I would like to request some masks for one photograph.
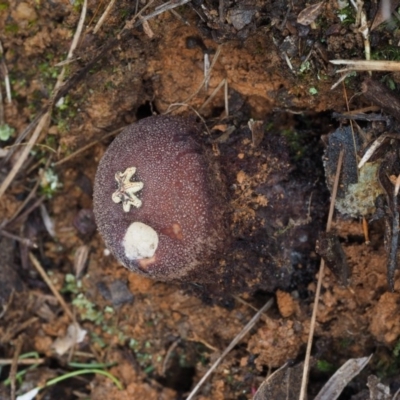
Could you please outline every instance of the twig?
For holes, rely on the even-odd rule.
[[[107,17],[111,10],[115,2],[115,0],[110,0],[110,1],[107,7],[102,15],[98,21],[93,31],[94,34],[96,34],[101,27],[104,21]]]
[[[83,3],[79,21],[68,53],[65,61],[71,60],[74,52],[78,44],[84,25],[84,21],[86,17],[87,5],[87,0],[84,0]],[[66,69],[64,65],[61,71],[57,78],[57,81],[54,88],[52,97],[54,100],[56,96],[63,83]],[[52,101],[55,102],[55,100]]]
[[[34,255],[30,252],[29,257],[34,266],[50,289],[55,297],[56,297],[61,306],[66,314],[68,315],[72,322],[76,324],[76,319],[63,298],[53,284],[39,262]]]
[[[221,45],[219,45],[214,56],[206,77],[204,77],[201,83],[194,93],[184,100],[183,103],[176,103],[176,104],[185,105],[191,100],[200,92],[202,88],[212,71],[216,62],[217,61],[221,51]],[[171,104],[168,108],[165,114],[167,114],[171,112],[171,108],[174,104]]]
[[[106,134],[101,138],[94,141],[82,147],[76,151],[72,153],[66,157],[54,163],[53,166],[55,167],[65,163],[65,162],[69,161],[76,156],[92,147],[103,140],[113,136],[117,134],[122,131],[123,127],[113,131]]]
[[[30,207],[29,208],[29,213],[27,214],[26,210],[19,218],[18,216],[19,214],[25,207],[35,195],[39,186],[41,182],[46,169],[50,166],[51,157],[49,157],[43,169],[39,171],[39,173],[36,181],[28,196],[27,196],[23,202],[14,213],[13,215],[7,223],[6,225],[9,226],[14,221],[17,219],[22,219],[21,216],[29,215],[30,211],[34,208]],[[35,208],[42,203],[46,197],[43,195],[34,203],[35,207]]]
[[[364,154],[358,165],[358,169],[361,169],[371,157],[376,150],[382,145],[386,138],[391,137],[387,134],[383,134],[377,138],[367,150]],[[397,137],[400,138],[400,136]]]
[[[8,103],[11,103],[12,101],[11,92],[11,88],[8,71],[7,67],[4,60],[4,52],[1,41],[0,42],[0,53],[1,63],[3,68],[4,80],[6,91],[6,98]]]
[[[21,334],[16,340],[16,345],[14,355],[12,361],[9,375],[9,379],[11,384],[11,392],[10,394],[11,400],[15,400],[16,394],[16,376],[18,365],[18,359],[20,355],[23,343],[22,336]]]
[[[0,230],[0,235],[17,241],[28,247],[35,248],[37,248],[37,245],[30,240],[31,239],[21,237],[13,234],[4,230]]]
[[[45,360],[44,358],[28,358],[26,359],[19,359],[15,362],[19,365],[27,365],[42,364],[46,361]],[[0,359],[0,365],[9,365],[13,363],[14,362],[14,358],[12,359]]]
[[[32,317],[20,324],[15,326],[15,327],[6,333],[2,338],[2,342],[5,343],[12,340],[18,333],[23,332],[26,328],[30,327],[40,319],[37,317]]]
[[[242,330],[232,341],[210,368],[207,372],[197,384],[194,388],[189,395],[186,400],[192,400],[200,388],[227,355],[240,341],[250,330],[260,318],[262,314],[272,306],[274,300],[271,298],[253,317],[246,325]]]
[[[135,26],[139,26],[142,22],[142,21],[146,21],[153,18],[158,15],[164,12],[185,4],[192,0],[180,0],[176,1],[170,2],[156,8],[154,12],[147,15],[143,17],[141,21],[136,22]]]
[[[197,332],[193,332],[192,335],[192,337],[187,337],[186,340],[188,341],[200,343],[212,351],[217,352],[219,351],[219,349],[209,343],[204,339],[200,337],[195,333]],[[257,309],[256,311],[258,311]]]
[[[172,354],[175,349],[179,344],[181,342],[181,338],[180,337],[174,341],[168,349],[163,362],[162,367],[161,375],[164,376],[165,376],[167,364]]]
[[[179,20],[185,24],[185,25],[190,26],[190,25],[189,21],[180,15],[175,9],[171,9],[170,11],[172,15],[173,15]]]
[[[9,161],[17,147],[15,146],[22,142],[35,127],[40,120],[44,114],[44,111],[37,116],[28,125],[18,136],[15,141],[14,145],[9,147],[9,150],[6,156],[2,161],[1,160],[0,166],[3,166]]]
[[[392,218],[391,237],[389,251],[389,260],[387,270],[387,278],[389,285],[391,291],[394,292],[394,275],[397,268],[397,259],[399,240],[399,218],[398,201],[398,197],[396,193],[396,187],[393,188],[392,199],[393,203],[392,212],[393,213]]]
[[[199,113],[199,112],[194,109],[195,108],[185,103],[173,103],[171,104],[170,104],[169,108],[174,106],[187,107],[192,110],[203,123],[205,128],[207,131],[210,136],[211,134],[211,133],[207,125],[205,120]],[[170,112],[169,109],[164,113],[167,114]]]
[[[26,146],[21,153],[13,167],[5,179],[2,183],[0,187],[0,198],[1,198],[17,174],[28,156],[32,148],[36,142],[40,134],[49,121],[50,113],[46,112],[41,118],[36,128],[28,142]]]
[[[48,110],[42,115],[35,130],[14,166],[0,186],[0,199],[19,171],[29,154],[32,148],[38,139],[41,132],[49,122],[50,118],[52,105],[56,102],[56,98],[63,83],[65,71],[65,67],[63,67],[57,79],[52,95],[52,100]],[[83,26],[83,24],[86,14],[87,4],[87,0],[84,1],[81,14],[77,29],[74,36],[70,49],[67,56],[67,60],[71,59],[74,51],[76,49]]]
[[[248,302],[242,299],[241,297],[237,296],[233,296],[234,299],[240,303],[252,309],[252,310],[257,312],[258,310],[258,309]]]
[[[318,281],[315,296],[312,317],[311,316],[310,328],[304,364],[303,374],[299,400],[305,400],[308,381],[308,377],[311,355],[311,351],[318,307],[319,300],[322,283],[324,272],[325,263],[323,258],[321,258],[319,272]],[[332,196],[330,206],[327,223],[326,232],[329,232],[331,229],[332,221],[334,210],[334,206],[338,187],[341,168],[344,154],[344,150],[341,150],[339,155],[335,179],[332,192]]]
[[[138,2],[136,3],[135,10],[135,14],[132,19],[127,22],[120,33],[120,36],[125,33],[126,33],[133,28],[138,26],[142,23],[143,19],[141,17],[143,13],[146,9],[150,7],[155,0],[149,0],[146,5],[144,5],[142,9],[138,12]]]
[[[400,71],[400,62],[394,61],[372,60],[330,60],[329,62],[335,65],[346,65],[349,67],[347,68],[336,71],[336,73],[352,71]]]
[[[3,98],[1,88],[0,89],[0,128],[5,122],[4,117],[4,113]]]
[[[25,210],[22,214],[18,215],[19,213],[23,208],[19,208],[12,218],[7,222],[6,226],[14,225],[21,221],[35,209],[41,205],[45,199],[46,197],[43,195],[35,201],[30,207]],[[22,205],[25,206],[25,204]]]
[[[225,110],[225,117],[227,118],[229,115],[229,106],[228,89],[228,82],[226,78],[225,80],[224,90]]]
[[[376,121],[380,121],[385,122],[387,126],[388,125],[390,124],[390,118],[391,117],[380,114],[374,113],[358,113],[353,111],[351,112],[345,112],[341,113],[337,112],[332,112],[332,118],[344,120],[343,119],[351,120],[364,121],[370,121],[368,122]],[[379,109],[378,106],[377,109]]]
[[[330,90],[333,90],[342,82],[352,73],[352,71],[348,71],[348,72],[343,74],[331,87]]]
[[[218,85],[213,91],[206,101],[205,101],[199,109],[199,112],[203,112],[202,111],[211,101],[216,95],[217,93],[222,87],[225,84],[226,80],[227,79],[222,79],[220,83]]]

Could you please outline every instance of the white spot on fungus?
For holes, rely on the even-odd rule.
[[[123,209],[125,212],[129,212],[131,207],[141,208],[142,202],[140,199],[136,197],[135,193],[141,190],[144,186],[143,182],[132,182],[131,180],[136,171],[136,167],[131,167],[122,172],[118,172],[114,175],[118,185],[117,190],[112,194],[112,198],[113,202],[118,203],[122,202]]]
[[[158,246],[159,240],[157,232],[150,226],[140,222],[134,222],[130,224],[125,234],[123,241],[123,245],[125,252],[126,257],[131,260],[138,260],[153,257],[155,253]]]

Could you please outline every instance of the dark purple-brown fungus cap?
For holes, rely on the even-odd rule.
[[[173,280],[187,281],[196,277],[204,281],[222,248],[225,238],[225,233],[221,200],[223,189],[211,172],[202,148],[195,140],[195,136],[200,132],[196,122],[178,117],[157,116],[143,119],[123,130],[110,145],[100,162],[96,174],[94,188],[94,211],[98,228],[107,246],[119,261],[130,270],[160,280],[168,281]]]

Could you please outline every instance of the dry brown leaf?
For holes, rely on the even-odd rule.
[[[317,17],[321,14],[323,7],[324,2],[319,2],[319,3],[311,5],[312,6],[307,7],[298,14],[297,21],[300,24],[305,25],[309,25],[314,22]]]

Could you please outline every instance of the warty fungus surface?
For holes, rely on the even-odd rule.
[[[94,211],[98,228],[107,246],[119,261],[130,270],[159,280],[168,281],[174,280],[187,281],[195,276],[195,280],[205,281],[211,279],[206,272],[209,266],[215,263],[216,255],[223,250],[225,235],[222,218],[222,208],[223,188],[210,171],[203,149],[196,140],[199,130],[197,123],[192,120],[167,116],[152,116],[129,126],[114,140],[105,153],[99,164],[95,179],[94,192]]]

